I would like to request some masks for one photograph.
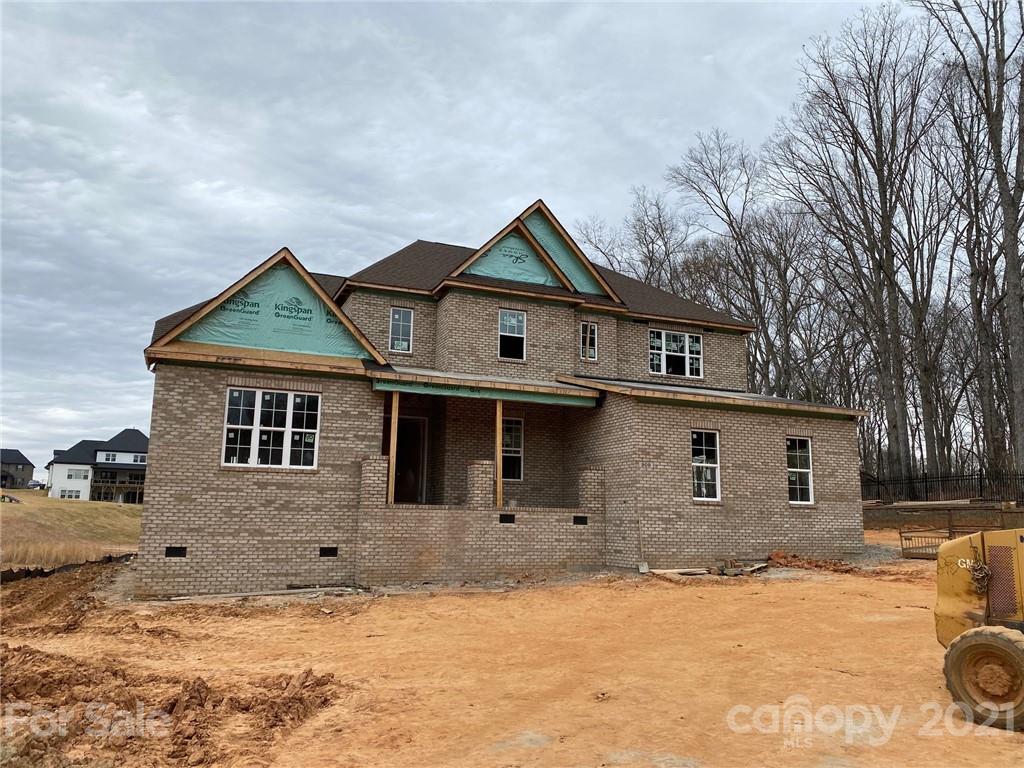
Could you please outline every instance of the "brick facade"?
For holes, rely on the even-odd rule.
[[[379,352],[393,365],[431,369],[435,367],[436,327],[436,304],[434,300],[406,293],[389,293],[367,290],[359,290],[353,292],[342,305],[342,309],[368,337]],[[390,311],[392,307],[411,308],[414,312],[412,340],[412,349],[410,353],[394,352],[389,349],[390,327]]]

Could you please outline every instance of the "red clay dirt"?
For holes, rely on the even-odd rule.
[[[988,766],[1020,765],[1024,737],[939,716],[950,704],[942,679],[942,649],[935,641],[931,610],[935,587],[920,564],[895,561],[884,572],[770,569],[768,577],[698,578],[675,584],[651,578],[605,576],[498,591],[414,591],[401,595],[131,603],[117,596],[124,566],[99,567],[3,586],[2,698],[6,706],[16,701],[68,714],[67,733],[32,738],[25,722],[6,718],[14,736],[4,736],[5,766],[48,766],[103,763],[133,766],[379,766],[421,768],[428,766],[647,766],[659,768],[718,766],[940,766],[963,762]],[[887,717],[900,707],[890,739],[877,724],[853,733],[817,728],[796,733],[750,728],[757,707],[770,727],[772,709],[793,712],[805,695],[812,716],[877,707]],[[83,708],[96,701],[115,709],[166,713],[166,733],[93,735],[84,729]]]

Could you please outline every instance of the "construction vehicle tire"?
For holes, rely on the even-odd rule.
[[[1024,633],[1007,627],[997,626],[983,626],[966,631],[951,642],[945,656],[945,674],[947,686],[954,700],[965,708],[965,716],[969,712],[975,724],[1024,731]]]

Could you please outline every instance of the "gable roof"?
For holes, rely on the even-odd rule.
[[[132,453],[144,453],[148,452],[148,446],[149,438],[138,429],[128,428],[123,430],[109,440],[97,447],[96,451],[104,451]]]
[[[166,329],[158,336],[154,331],[154,337],[146,352],[146,358],[149,363],[151,355],[155,357],[160,348],[170,343],[209,314],[232,296],[277,265],[286,263],[293,268],[299,277],[323,303],[362,348],[377,362],[383,364],[385,359],[364,334],[341,310],[335,302],[332,294],[325,290],[324,286],[309,273],[287,247],[283,247],[274,254],[223,291],[217,296],[200,305],[166,317],[161,324]],[[328,284],[333,286],[338,278],[328,275]],[[183,318],[172,324],[169,319],[179,315]]]
[[[348,278],[346,285],[374,285],[384,287],[394,287],[429,293],[476,251],[472,248],[430,241],[417,240],[403,248],[357,272]]]
[[[14,449],[0,449],[0,463],[5,464],[24,464],[34,468],[34,466],[20,450]]]

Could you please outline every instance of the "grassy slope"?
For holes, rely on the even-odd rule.
[[[22,504],[0,503],[0,561],[4,567],[31,565],[50,566],[99,558],[106,554],[128,552],[136,549],[140,531],[142,505],[119,505],[114,503],[52,499],[47,497],[45,491],[16,490],[11,493],[21,500]]]

